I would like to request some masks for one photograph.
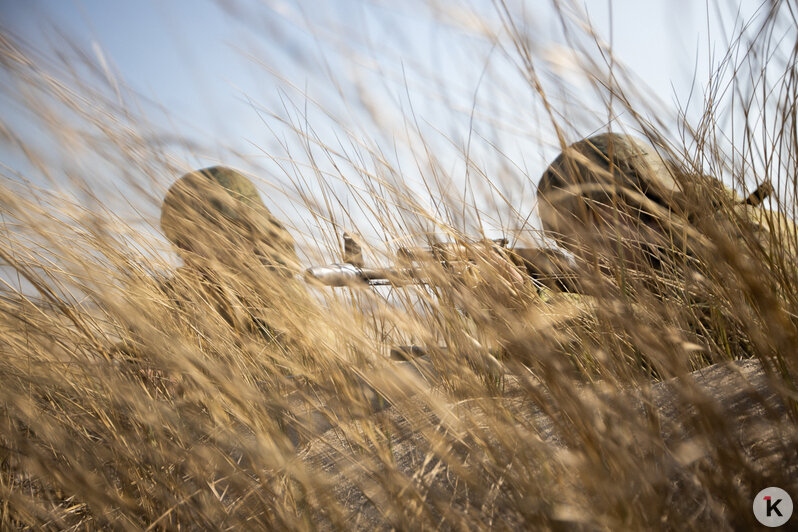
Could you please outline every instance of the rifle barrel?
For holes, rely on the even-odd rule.
[[[332,287],[355,286],[365,284],[371,286],[382,286],[391,285],[400,286],[410,284],[422,284],[426,283],[412,269],[368,268],[359,267],[348,263],[324,265],[306,269],[305,276]]]
[[[365,268],[358,264],[346,263],[337,263],[324,266],[310,267],[305,273],[305,277],[312,279],[330,287],[358,286],[399,286],[429,284],[430,280],[425,278],[418,269],[409,266],[394,268]],[[516,248],[496,247],[509,261],[539,283],[554,289],[569,292],[580,292],[578,277],[568,263],[568,259],[559,250],[535,248]],[[442,245],[439,249],[427,249],[423,248],[409,249],[401,248],[398,256],[408,262],[428,260],[438,262],[446,268],[458,263],[470,263],[463,259],[452,260],[453,256],[445,256]]]

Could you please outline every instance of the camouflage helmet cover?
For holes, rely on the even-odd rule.
[[[296,263],[293,239],[280,222],[276,220],[264,204],[253,183],[238,171],[220,166],[215,166],[185,174],[170,187],[163,202],[161,213],[161,227],[168,239],[180,249],[195,251],[199,248],[200,240],[210,238],[210,232],[223,236],[235,233],[246,235],[256,246],[256,252],[271,264]]]
[[[573,241],[572,236],[583,228],[596,208],[603,206],[612,206],[616,208],[619,204],[634,208],[639,213],[662,212],[662,208],[668,210],[673,204],[673,199],[679,195],[679,188],[672,176],[668,163],[659,156],[653,148],[631,136],[609,133],[604,133],[577,142],[565,149],[547,169],[542,176],[537,189],[539,214],[544,231],[567,247]]]

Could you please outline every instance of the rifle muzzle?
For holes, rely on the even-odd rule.
[[[424,282],[411,269],[381,269],[363,268],[347,263],[313,267],[305,271],[305,279],[312,279],[328,286],[338,287],[364,285],[373,286],[383,286],[390,285],[401,286],[409,284],[423,284]]]
[[[349,286],[359,284],[368,284],[368,280],[364,277],[362,268],[346,263],[342,264],[333,264],[322,266],[311,267],[305,271],[305,276],[315,280],[325,285],[335,287]]]

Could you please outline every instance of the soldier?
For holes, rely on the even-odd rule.
[[[538,185],[538,207],[544,233],[573,255],[583,271],[592,269],[634,287],[639,302],[647,295],[680,303],[694,314],[686,319],[698,339],[710,340],[734,357],[749,351],[744,340],[732,338],[740,328],[733,312],[724,314],[713,303],[721,291],[719,286],[695,286],[694,279],[713,279],[716,284],[724,282],[719,274],[722,258],[729,263],[754,265],[753,256],[781,257],[780,264],[794,264],[795,225],[782,215],[763,209],[760,204],[771,191],[767,183],[742,201],[729,189],[713,178],[685,173],[673,162],[659,155],[655,149],[630,136],[604,133],[575,143],[565,149],[545,171]]]
[[[252,294],[269,283],[274,290],[294,278],[300,267],[295,251],[293,238],[265,206],[252,182],[240,173],[229,168],[216,166],[185,174],[170,187],[163,202],[160,225],[168,239],[174,244],[184,263],[177,273],[176,279],[169,283],[172,288],[179,281],[197,281],[221,316],[237,331],[256,331],[270,337],[276,333],[253,310],[247,301],[263,294]]]
[[[256,254],[269,268],[288,276],[294,275],[299,267],[292,238],[280,222],[276,220],[265,206],[252,182],[240,173],[229,168],[217,166],[185,174],[169,188],[163,203],[161,219],[161,227],[168,238],[176,246],[187,263],[197,264],[197,258],[204,262],[216,262],[237,270],[239,257],[231,257],[227,250],[239,249],[242,245]]]
[[[290,373],[306,362],[305,371],[317,366],[310,361],[316,346],[312,342],[322,333],[311,331],[321,309],[311,298],[300,276],[300,264],[295,251],[293,238],[265,206],[252,182],[240,173],[229,168],[217,166],[185,174],[171,186],[164,199],[161,216],[161,227],[184,261],[167,290],[179,306],[187,288],[207,300],[234,330],[233,339],[249,333],[255,335],[256,345],[266,340],[279,354],[267,371],[278,366],[284,378],[292,383],[284,398],[294,406],[275,404],[269,407],[282,428],[296,446],[309,433],[320,433],[331,426],[325,415],[310,404],[304,394],[312,388],[314,397],[323,392],[319,383],[312,385]],[[387,404],[369,385],[347,371],[345,382],[359,387],[359,392],[371,412],[384,408]]]
[[[575,143],[567,148],[545,171],[538,185],[538,208],[544,232],[579,259],[606,263],[614,261],[631,268],[648,266],[660,271],[666,266],[663,261],[674,258],[674,252],[690,257],[709,241],[701,235],[711,226],[734,239],[745,239],[748,233],[759,239],[761,244],[771,246],[777,237],[785,237],[783,244],[789,244],[789,236],[795,232],[794,224],[780,215],[761,208],[760,204],[771,191],[767,182],[741,202],[734,192],[711,177],[684,174],[672,161],[659,155],[655,149],[628,135],[605,133]]]
[[[656,215],[666,214],[674,204],[679,188],[668,171],[666,163],[643,144],[631,137],[612,134],[602,134],[578,142],[565,149],[543,174],[538,186],[538,209],[544,231],[564,248],[581,259],[588,259],[599,250],[608,251],[613,247],[606,245],[609,238],[615,238],[624,246],[637,245],[639,251],[663,232],[662,222],[668,217]]]
[[[189,326],[185,332],[190,335],[198,332],[197,339],[212,349],[216,343],[245,342],[247,336],[259,343],[276,341],[275,347],[282,351],[289,343],[292,315],[285,311],[289,300],[293,308],[302,308],[305,287],[293,279],[300,268],[292,237],[265,206],[252,182],[240,173],[229,168],[216,166],[184,174],[169,188],[162,205],[161,228],[184,262],[169,278],[155,282],[156,297],[168,299],[170,311],[162,318]],[[179,377],[151,366],[153,360],[146,353],[154,348],[132,331],[130,336],[113,348],[111,355],[130,364],[129,368],[157,389],[178,390]]]

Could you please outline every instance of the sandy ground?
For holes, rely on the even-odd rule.
[[[726,425],[716,430],[727,430],[740,445],[730,445],[730,449],[744,449],[746,464],[754,471],[773,471],[773,482],[791,482],[798,465],[794,435],[785,423],[786,410],[769,385],[769,379],[758,361],[743,361],[715,365],[681,378],[681,384],[670,381],[655,383],[648,391],[631,391],[627,394],[609,391],[605,395],[597,389],[576,391],[581,400],[607,405],[627,405],[618,409],[618,416],[638,416],[641,423],[658,423],[668,455],[682,465],[708,467],[723,457],[723,450],[704,448],[700,439],[691,437],[703,419],[699,412],[708,408],[720,414]],[[349,524],[358,529],[403,528],[409,525],[396,511],[395,500],[388,500],[385,490],[380,489],[380,479],[363,468],[363,463],[352,459],[351,448],[341,430],[332,428],[304,448],[303,458],[332,475],[337,496],[351,512]],[[463,511],[475,504],[462,489],[452,484],[447,465],[436,459],[429,460],[430,430],[456,430],[456,422],[450,423],[419,403],[416,417],[408,419],[407,412],[415,410],[404,403],[401,416],[396,406],[389,406],[376,414],[400,429],[391,434],[391,448],[396,472],[420,482],[422,491],[441,490],[451,492],[452,506]],[[510,377],[506,391],[508,408],[524,427],[533,427],[529,443],[553,446],[566,452],[576,444],[568,441],[558,432],[559,420],[544,413],[527,399],[517,381]],[[695,520],[706,508],[707,502],[689,486],[690,478],[672,478],[661,497],[677,514]],[[512,527],[523,526],[516,516],[493,515],[490,522]],[[456,527],[456,523],[441,517],[443,528]],[[684,391],[674,394],[675,383]],[[455,408],[468,408],[466,402]]]

